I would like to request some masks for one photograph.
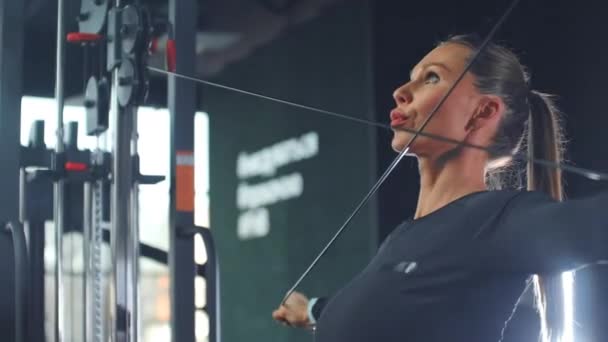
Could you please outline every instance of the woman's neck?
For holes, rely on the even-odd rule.
[[[455,200],[471,193],[486,190],[484,173],[486,162],[485,156],[477,154],[468,154],[463,153],[447,161],[443,162],[432,161],[424,158],[419,158],[420,180],[420,189],[416,213],[414,218],[419,218],[427,215],[441,208]]]

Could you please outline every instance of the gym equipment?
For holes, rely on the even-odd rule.
[[[152,32],[148,11],[137,1],[82,0],[78,18],[79,32],[66,33],[64,29],[69,18],[65,15],[65,0],[58,0],[56,101],[57,105],[57,144],[50,150],[44,143],[44,122],[34,122],[28,146],[19,146],[24,5],[21,1],[1,3],[0,70],[0,141],[2,156],[0,184],[7,195],[1,197],[0,220],[8,233],[0,237],[0,243],[13,246],[14,254],[3,259],[13,264],[5,273],[16,281],[10,288],[15,294],[0,310],[11,313],[2,322],[9,326],[4,335],[9,341],[44,341],[44,223],[52,217],[55,225],[55,321],[52,341],[65,341],[66,322],[64,308],[66,300],[83,300],[86,310],[84,323],[85,341],[139,341],[138,287],[140,255],[169,265],[171,277],[171,301],[173,341],[194,341],[194,310],[206,309],[210,318],[210,341],[219,341],[218,269],[212,237],[208,229],[194,226],[194,201],[193,124],[195,109],[195,89],[192,83],[170,77],[168,102],[171,115],[171,172],[167,178],[171,181],[170,232],[170,248],[168,252],[139,243],[138,186],[162,181],[166,176],[141,175],[137,150],[137,109],[148,93],[147,58]],[[63,124],[65,48],[67,42],[80,44],[85,51],[85,101],[87,134],[98,137],[112,137],[111,148],[104,149],[99,142],[96,150],[79,150],[77,142],[77,123]],[[194,66],[194,38],[196,19],[193,1],[169,0],[169,22],[172,32],[172,53],[170,59],[183,73]],[[85,297],[76,299],[65,293],[63,267],[63,238],[65,233],[81,227],[85,243]],[[105,312],[100,262],[101,245],[111,244],[112,272],[109,313]],[[205,308],[194,308],[194,280],[197,275],[207,278],[207,304]],[[203,236],[209,261],[203,266],[194,263],[194,235]],[[112,322],[109,331],[105,329],[104,322]]]

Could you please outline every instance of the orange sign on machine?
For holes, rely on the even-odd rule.
[[[194,185],[194,155],[193,151],[177,151],[176,156],[176,210],[184,212],[194,212],[194,198],[195,194]]]

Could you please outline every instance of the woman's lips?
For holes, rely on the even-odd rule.
[[[409,119],[405,118],[399,118],[397,119],[391,120],[391,124],[390,122],[391,127],[395,127],[403,125]]]
[[[397,110],[393,110],[390,115],[391,121],[390,125],[393,127],[399,126],[403,124],[409,120],[408,116],[401,112]]]

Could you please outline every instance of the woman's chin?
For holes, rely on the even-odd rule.
[[[391,146],[393,150],[397,153],[399,153],[403,151],[406,147],[409,142],[411,137],[407,137],[406,139],[401,138],[401,139],[397,138],[393,139],[391,143]],[[415,150],[418,150],[418,143],[416,139],[413,143],[409,148],[407,155],[411,155],[413,156],[417,154]]]
[[[402,150],[404,146],[401,144],[399,144],[394,141],[391,144],[392,149],[396,152],[398,153]]]
[[[392,149],[396,152],[401,152],[406,146],[409,141],[409,137],[400,136],[398,137],[394,137],[391,143],[391,145]]]

